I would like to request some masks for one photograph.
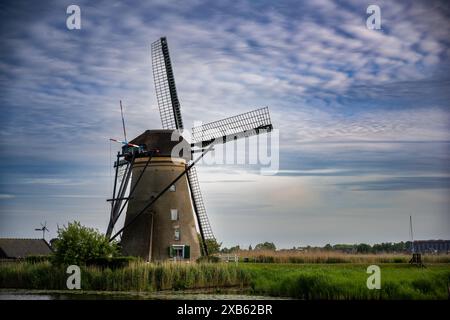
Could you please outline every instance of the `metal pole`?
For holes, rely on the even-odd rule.
[[[128,197],[128,198],[125,199],[125,203],[122,206],[119,212],[114,218],[114,224],[120,216],[127,204],[129,200],[132,196],[133,195],[136,188],[143,175],[149,164],[152,158],[152,156],[149,156],[149,157],[144,168],[140,174],[135,184],[132,188]]]
[[[120,156],[120,152],[117,152],[116,168],[115,173],[114,185],[113,189],[113,193],[112,198],[111,205],[110,222],[109,222],[106,234],[107,238],[108,237],[111,235],[113,226],[112,222],[113,220],[113,212],[116,196],[116,191],[118,175],[119,163]]]

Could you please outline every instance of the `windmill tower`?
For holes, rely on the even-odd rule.
[[[111,240],[121,235],[122,252],[126,255],[138,256],[148,261],[161,261],[170,259],[185,260],[195,260],[203,254],[208,255],[208,240],[215,240],[207,215],[194,165],[209,151],[213,149],[214,145],[271,131],[272,125],[267,107],[193,128],[193,141],[189,142],[182,137],[180,131],[184,127],[166,38],[161,38],[151,45],[153,74],[156,94],[163,129],[155,130],[147,130],[128,143],[124,129],[125,141],[119,141],[123,144],[122,152],[117,154],[117,160],[114,165],[116,174],[111,202],[110,220],[106,234]],[[124,226],[112,236],[114,225],[127,206]],[[181,151],[174,155],[172,151],[176,148]],[[130,180],[129,193],[126,197],[126,192]],[[197,227],[200,234],[201,242],[197,234]]]

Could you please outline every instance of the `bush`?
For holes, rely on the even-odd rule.
[[[270,242],[263,242],[265,243],[260,243],[255,246],[255,250],[268,250],[275,251],[276,249],[276,247],[274,243]]]
[[[103,269],[106,268],[115,269],[127,267],[131,262],[135,262],[139,260],[137,257],[129,256],[120,256],[118,257],[99,257],[90,259],[86,261],[86,265],[89,266],[94,266],[99,267]]]
[[[220,258],[216,256],[201,256],[195,261],[198,263],[202,263],[207,262],[212,263],[216,263],[220,262]]]
[[[29,263],[38,263],[50,261],[51,256],[47,255],[30,255],[25,258],[25,261]]]
[[[58,237],[54,244],[55,248],[55,252],[52,259],[55,264],[60,264],[68,265],[73,264],[80,265],[84,265],[90,260],[102,258],[110,258],[118,254],[118,245],[114,242],[109,242],[109,240],[97,230],[83,226],[78,222],[68,223],[68,226],[58,229]]]

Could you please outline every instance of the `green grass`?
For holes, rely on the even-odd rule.
[[[368,265],[342,264],[337,265],[315,264],[304,265],[292,264],[241,264],[243,270],[250,272],[252,293],[263,295],[292,297],[302,299],[448,299],[447,287],[450,280],[450,265],[446,264],[429,265],[425,268],[420,268],[406,264],[380,264],[381,272],[381,290],[369,290],[366,285],[369,274],[365,273]]]
[[[136,262],[125,268],[111,269],[102,269],[94,267],[82,267],[82,289],[89,291],[118,291],[151,292],[166,290],[176,291],[181,290],[213,288],[239,288],[248,294],[309,299],[448,299],[447,287],[450,280],[450,264],[428,264],[426,268],[420,268],[406,264],[379,264],[381,271],[381,290],[369,290],[366,286],[366,281],[369,275],[366,271],[368,264],[337,264],[241,263],[237,266],[232,263],[227,264],[223,263],[179,264],[170,263],[156,264]],[[67,275],[64,268],[53,266],[47,262],[34,264],[22,262],[23,263],[0,263],[0,288],[19,289],[62,290],[66,288]]]

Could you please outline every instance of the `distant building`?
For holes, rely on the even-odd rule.
[[[424,253],[449,253],[450,251],[450,240],[418,240],[414,241],[414,250],[415,252]]]
[[[52,250],[47,242],[43,239],[22,239],[4,238],[0,238],[0,259],[5,259],[12,260],[23,259],[28,256],[37,255],[48,255],[52,253]]]

